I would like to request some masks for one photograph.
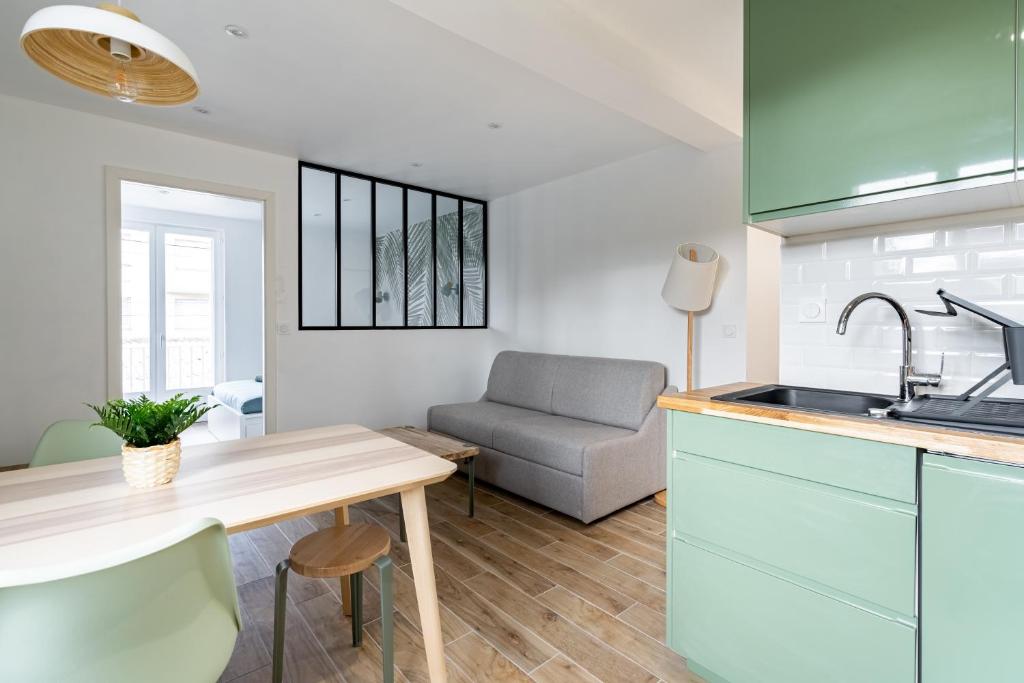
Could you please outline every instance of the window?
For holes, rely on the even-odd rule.
[[[159,401],[178,392],[201,395],[207,392],[223,376],[223,297],[217,295],[223,238],[217,230],[178,227],[127,222],[122,230],[122,381],[124,395],[131,396],[144,393]]]
[[[299,329],[396,329],[485,328],[487,324],[487,204],[482,201],[303,162],[299,162]]]

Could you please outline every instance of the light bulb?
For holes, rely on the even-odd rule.
[[[108,84],[108,91],[113,98],[121,102],[128,103],[134,102],[138,96],[138,89],[135,81],[130,59],[125,59],[113,55]]]
[[[109,51],[111,58],[111,67],[107,86],[110,94],[116,100],[127,103],[134,102],[138,96],[138,90],[131,63],[132,57],[132,45],[126,41],[111,36],[109,46]]]

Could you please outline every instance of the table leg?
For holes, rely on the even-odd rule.
[[[424,486],[401,492],[401,498],[406,517],[409,551],[419,610],[421,629],[423,633],[430,683],[446,683],[446,675],[444,650],[431,547]]]
[[[467,466],[468,486],[468,517],[474,517],[475,505],[475,457],[466,459]]]
[[[399,521],[400,533],[400,542],[407,542],[407,533],[406,528],[404,511],[404,507],[400,497],[398,504]]]
[[[342,599],[342,609],[345,616],[352,616],[352,601],[351,586],[348,577],[343,576],[339,579]],[[348,506],[344,506],[335,509],[335,526],[347,526],[350,524]]]

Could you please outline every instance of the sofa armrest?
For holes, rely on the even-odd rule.
[[[665,488],[666,479],[667,411],[654,405],[645,418],[639,430],[631,436],[594,443],[587,448],[583,463],[583,474],[585,490],[582,518],[587,523]],[[668,386],[663,393],[678,391],[675,386]]]

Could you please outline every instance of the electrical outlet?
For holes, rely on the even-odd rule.
[[[277,326],[277,331],[279,335],[288,335],[292,332],[290,326],[286,323],[279,323]]]
[[[724,338],[732,339],[737,336],[737,326],[732,324],[727,324],[722,326],[722,334]]]
[[[799,303],[798,314],[798,323],[826,323],[826,309],[827,303],[825,298],[802,298]]]

